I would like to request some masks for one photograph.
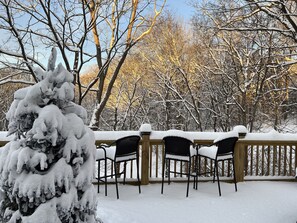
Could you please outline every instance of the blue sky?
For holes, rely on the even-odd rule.
[[[189,2],[191,1],[187,0],[167,0],[166,5],[166,9],[170,10],[171,12],[176,13],[179,17],[183,17],[186,20],[191,18],[191,17],[194,13],[194,9],[191,5],[190,7]]]

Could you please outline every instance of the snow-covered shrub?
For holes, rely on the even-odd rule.
[[[95,165],[95,141],[93,133],[84,123],[87,119],[85,110],[80,106],[72,102],[74,95],[73,76],[60,63],[55,69],[56,52],[54,48],[48,63],[48,71],[35,70],[39,82],[35,85],[16,91],[14,95],[14,100],[7,114],[9,122],[9,134],[15,134],[15,139],[0,149],[0,185],[1,189],[0,222],[49,223],[75,223],[81,222],[90,223],[95,222],[96,195],[92,185],[93,169]]]

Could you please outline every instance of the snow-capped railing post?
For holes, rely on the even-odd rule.
[[[245,144],[240,142],[240,140],[236,143],[234,154],[235,171],[236,177],[237,182],[243,182],[245,174],[244,174],[246,158],[246,146]],[[246,138],[245,137],[247,133],[247,130],[245,126],[239,125],[241,126],[235,126],[233,130],[238,132],[239,136],[239,140],[240,139]]]
[[[142,124],[140,128],[140,131],[142,139],[142,151],[141,158],[142,156],[141,169],[141,183],[142,185],[146,185],[149,184],[149,163],[150,145],[150,135],[152,130],[150,124]]]

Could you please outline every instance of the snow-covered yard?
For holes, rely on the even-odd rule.
[[[295,223],[297,220],[297,182],[246,181],[248,182],[238,183],[238,192],[234,192],[234,184],[222,183],[222,197],[218,197],[217,183],[205,182],[199,183],[198,191],[191,189],[188,199],[185,197],[186,189],[186,183],[173,183],[170,185],[165,184],[164,195],[160,195],[161,184],[151,184],[146,186],[142,186],[142,194],[138,194],[137,187],[129,185],[120,185],[120,199],[116,200],[115,185],[108,185],[108,197],[104,196],[104,187],[99,195],[98,193],[99,201],[97,213],[105,223],[198,223],[215,223],[219,222],[228,223]]]

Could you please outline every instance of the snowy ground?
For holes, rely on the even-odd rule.
[[[120,185],[120,199],[116,200],[115,185],[108,185],[108,197],[104,196],[103,186],[102,191],[99,195],[99,200],[98,209],[97,213],[105,223],[196,223],[215,223],[219,222],[228,223],[293,223],[297,222],[297,182],[254,182],[250,181],[238,184],[238,192],[234,193],[234,184],[222,183],[222,197],[218,197],[217,183],[205,182],[199,183],[199,188],[197,192],[191,188],[188,198],[185,197],[186,189],[186,183],[173,183],[170,185],[165,184],[163,196],[160,194],[161,184],[153,184],[142,187],[142,194],[138,194],[138,187],[129,185]]]

